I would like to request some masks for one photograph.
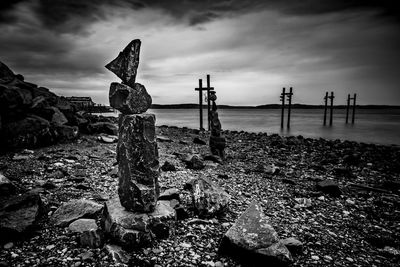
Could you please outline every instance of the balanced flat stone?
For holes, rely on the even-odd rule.
[[[113,82],[115,83],[111,83],[109,94],[109,99],[110,105],[114,108],[118,109],[121,113],[126,114],[139,114],[147,111],[150,107],[152,103],[152,98],[147,92],[145,87],[139,83],[135,83],[133,88],[124,84]]]
[[[119,167],[119,185],[118,192],[122,206],[131,211],[146,212],[153,212],[159,192],[158,178],[159,172],[159,167],[158,154],[155,130],[155,114],[147,114],[127,115],[121,114],[119,117],[119,135],[117,149],[117,156]]]
[[[219,250],[220,253],[230,256],[239,260],[246,266],[287,266],[292,260],[291,254],[282,242],[279,241],[278,235],[271,225],[269,224],[260,204],[255,201],[253,201],[243,214],[239,217],[231,228],[227,232],[222,239]]]
[[[124,83],[134,88],[137,73],[137,69],[139,64],[139,58],[141,41],[139,39],[135,39],[129,43],[119,55],[112,61],[105,66],[108,69],[118,76]]]
[[[68,225],[72,222],[81,218],[93,218],[102,211],[103,206],[93,201],[84,199],[75,199],[62,204],[52,215],[52,221],[55,225],[64,227]]]
[[[133,249],[144,246],[149,246],[152,242],[153,236],[160,238],[168,237],[172,224],[176,219],[176,214],[174,209],[170,207],[168,201],[159,201],[156,205],[154,211],[149,213],[139,212],[132,212],[127,210],[122,206],[118,197],[114,197],[105,203],[103,217],[105,231],[117,242],[127,249]]]

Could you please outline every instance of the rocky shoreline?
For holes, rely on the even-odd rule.
[[[226,160],[222,163],[210,154],[208,145],[205,145],[210,133],[191,129],[162,126],[156,128],[161,170],[159,179],[161,191],[172,188],[178,189],[184,216],[175,222],[169,238],[157,240],[152,247],[142,248],[126,254],[126,258],[121,259],[132,266],[240,266],[237,261],[219,254],[219,247],[222,237],[254,200],[261,204],[264,214],[281,239],[292,238],[297,242],[290,248],[293,258],[292,266],[398,266],[400,262],[400,163],[400,148],[393,147],[345,141],[304,138],[231,131],[223,131],[227,141]],[[116,144],[111,138],[105,139],[95,135],[80,135],[75,141],[40,148],[6,153],[0,156],[0,171],[13,185],[1,185],[3,200],[5,194],[18,195],[33,189],[43,198],[44,213],[35,228],[29,229],[30,234],[22,239],[2,240],[0,255],[0,266],[120,266],[110,253],[109,245],[97,248],[81,247],[78,234],[67,227],[55,226],[51,219],[54,213],[63,203],[76,199],[87,199],[102,205],[117,193]],[[190,191],[183,190],[190,179],[206,176],[230,195],[229,207],[223,213],[206,218],[198,216],[192,206]],[[191,155],[198,155],[197,161],[191,165],[188,161]],[[101,213],[93,217],[97,225],[101,226]],[[106,235],[105,244],[109,241]]]

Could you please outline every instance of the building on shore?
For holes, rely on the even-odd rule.
[[[66,101],[67,100],[71,103],[75,105],[78,109],[83,109],[95,106],[95,104],[92,100],[91,97],[79,97],[73,96],[71,97],[66,97]]]

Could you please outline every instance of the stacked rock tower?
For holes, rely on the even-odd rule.
[[[122,81],[122,83],[113,82],[110,87],[109,96],[110,105],[121,112],[118,122],[119,126],[119,136],[117,148],[117,154],[119,183],[118,192],[121,204],[125,209],[135,212],[150,212],[154,211],[159,191],[158,179],[159,173],[159,168],[158,153],[155,130],[155,114],[144,113],[149,109],[152,103],[152,99],[143,85],[135,82],[139,63],[139,57],[141,42],[138,38],[129,43],[121,53],[105,67],[116,74]]]

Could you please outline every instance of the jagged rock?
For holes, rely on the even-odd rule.
[[[303,243],[296,239],[292,237],[287,238],[283,239],[280,241],[285,245],[292,254],[298,254],[302,252],[303,247]]]
[[[318,182],[317,185],[317,189],[332,196],[334,196],[336,197],[341,195],[342,193],[337,183],[331,180],[323,180],[325,181]]]
[[[131,258],[131,256],[119,246],[109,244],[105,246],[105,248],[106,250],[111,257],[115,263],[120,264],[128,264]]]
[[[109,94],[109,100],[111,106],[117,109],[124,114],[139,114],[147,111],[151,107],[152,101],[151,96],[147,93],[146,88],[142,85],[138,83],[134,84],[133,88],[127,85],[115,82],[111,84]]]
[[[12,110],[21,110],[23,111],[29,108],[32,104],[33,99],[32,94],[30,90],[26,88],[21,88],[11,84],[9,85],[0,84],[0,105],[1,103],[0,110],[2,114],[3,114]]]
[[[200,170],[204,168],[205,166],[203,161],[199,155],[192,155],[186,162],[186,167],[190,169],[196,170]]]
[[[124,83],[132,87],[134,87],[136,77],[137,73],[137,69],[139,64],[139,58],[141,41],[139,39],[135,39],[129,43],[119,55],[112,61],[105,66],[108,69],[118,76]]]
[[[234,224],[223,237],[219,249],[220,253],[237,259],[247,266],[286,266],[292,261],[292,257],[289,251],[284,244],[279,241],[278,235],[271,225],[268,222],[263,212],[260,204],[255,201],[253,201],[242,215],[236,220]]]
[[[0,233],[1,239],[0,243],[19,238],[31,233],[37,228],[39,219],[45,212],[45,204],[38,191],[32,190],[20,196],[14,196],[1,202],[0,203]]]
[[[208,179],[203,177],[193,179],[186,184],[185,188],[190,190],[192,197],[193,205],[198,213],[202,216],[210,216],[215,215],[222,212],[226,210],[230,201],[230,196],[221,188]]]
[[[155,131],[155,116],[152,114],[139,114],[135,115],[119,115],[119,135],[117,149],[117,153],[119,168],[119,183],[118,192],[122,206],[132,211],[137,211],[150,212],[154,209],[159,191],[158,179],[159,171],[158,152]]]
[[[49,109],[53,110],[53,114],[50,121],[53,124],[58,126],[66,124],[68,121],[64,114],[57,108],[55,107],[50,107]]]
[[[196,144],[202,145],[206,145],[206,142],[198,137],[196,137],[193,139],[193,143]]]
[[[133,249],[142,246],[147,246],[151,244],[153,235],[159,238],[162,238],[169,235],[171,224],[176,218],[175,211],[170,207],[166,201],[159,201],[155,207],[154,211],[150,213],[136,212],[132,212],[125,209],[121,204],[118,198],[113,198],[105,203],[103,218],[105,231],[117,242],[127,249]]]
[[[115,124],[108,122],[95,122],[97,123],[92,123],[87,126],[88,130],[90,134],[97,134],[104,133],[110,135],[118,135],[118,128]]]
[[[169,161],[165,161],[161,168],[161,170],[166,172],[167,171],[176,171],[176,167],[171,163]]]
[[[73,232],[78,233],[80,234],[79,239],[81,245],[83,246],[87,246],[93,248],[101,247],[103,244],[104,240],[104,236],[102,232],[98,227],[94,219],[79,219],[69,224],[69,229]]]
[[[16,189],[16,186],[7,178],[1,173],[0,174],[0,197],[7,196],[15,193]]]
[[[62,204],[52,215],[52,221],[55,225],[64,227],[68,225],[72,222],[81,218],[93,218],[101,212],[103,206],[93,201],[88,200],[84,199],[76,199]]]

